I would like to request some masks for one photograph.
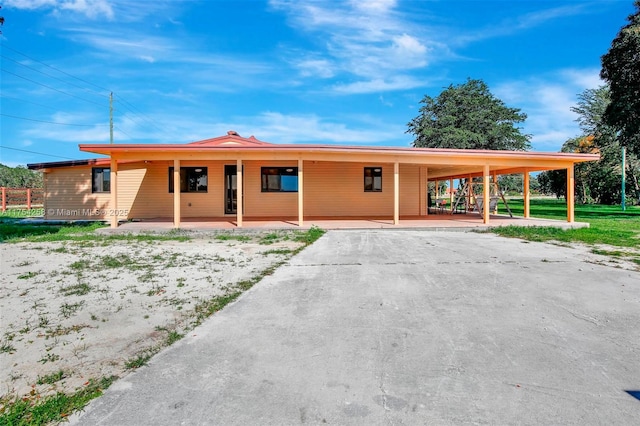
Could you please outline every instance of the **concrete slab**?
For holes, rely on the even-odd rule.
[[[636,424],[640,416],[640,402],[631,395],[640,389],[640,274],[584,261],[570,248],[501,238],[494,235],[447,232],[371,230],[367,231],[332,231],[176,344],[160,353],[146,366],[115,383],[102,397],[92,402],[83,415],[71,418],[73,425],[184,425],[400,424]]]
[[[303,226],[299,226],[297,219],[291,218],[286,219],[276,218],[245,218],[241,228],[237,227],[235,220],[231,219],[226,220],[220,219],[194,218],[182,219],[180,228],[185,230],[200,231],[234,231],[253,230],[308,229],[314,225],[326,230],[357,229],[421,229],[438,231],[443,230],[479,230],[503,226],[539,226],[566,229],[589,227],[589,223],[581,222],[569,222],[558,220],[534,218],[512,217],[504,215],[492,215],[489,224],[484,224],[482,218],[476,212],[467,214],[432,214],[428,216],[416,217],[401,217],[399,224],[395,225],[392,219],[386,218],[305,218]],[[165,232],[173,229],[172,218],[159,218],[146,220],[121,223],[118,228],[103,228],[98,231],[109,233],[144,232]]]

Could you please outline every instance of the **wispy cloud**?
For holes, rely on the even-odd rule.
[[[570,5],[546,9],[528,13],[518,16],[505,19],[487,26],[478,30],[466,31],[453,38],[452,41],[455,45],[462,45],[487,39],[506,36],[543,25],[551,21],[565,18],[586,13],[589,13],[587,4],[574,4]]]
[[[267,110],[253,117],[239,117],[237,122],[229,123],[216,127],[217,134],[223,134],[226,130],[234,129],[244,136],[256,135],[259,139],[275,143],[300,143],[371,144],[389,144],[393,142],[398,143],[398,136],[403,134],[404,128],[364,117],[358,117],[358,120],[349,120],[352,124],[348,125],[341,121],[312,114],[286,114]],[[250,127],[246,123],[251,123]]]
[[[492,92],[509,106],[521,108],[528,116],[524,128],[524,132],[532,135],[532,145],[534,150],[551,151],[559,151],[563,143],[569,139],[580,135],[581,131],[576,121],[577,115],[570,109],[577,103],[577,95],[590,88],[595,88],[603,83],[598,76],[598,70],[592,69],[565,69],[555,73],[519,81],[510,81],[493,88]]]
[[[302,58],[294,63],[301,76],[323,78],[346,76],[351,75],[357,80],[352,83],[332,85],[337,93],[362,93],[413,88],[415,80],[410,77],[410,71],[423,68],[427,65],[430,53],[441,46],[424,37],[421,26],[415,24],[396,10],[396,1],[390,0],[335,2],[320,2],[277,0],[271,0],[270,4],[274,10],[281,11],[288,15],[291,26],[327,42],[299,55]]]
[[[92,19],[104,17],[110,19],[114,19],[114,11],[111,3],[107,0],[5,0],[4,4],[7,8],[11,8],[31,10],[41,9],[50,10],[55,13],[59,13],[68,11],[82,15]]]

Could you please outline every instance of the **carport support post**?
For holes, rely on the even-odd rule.
[[[394,215],[393,224],[398,226],[399,222],[399,163],[396,161],[394,164]]]
[[[112,215],[111,218],[111,228],[117,228],[118,226],[117,204],[118,172],[118,167],[117,160],[112,157],[110,161],[110,189],[111,193],[110,200],[110,206]]]
[[[451,211],[453,208],[453,202],[454,198],[453,191],[453,186],[454,182],[453,178],[450,178],[449,183],[449,191],[450,195],[449,199],[449,204]]]
[[[174,201],[174,228],[179,228],[181,221],[181,194],[180,171],[180,159],[174,159],[173,175]]]
[[[298,226],[301,227],[305,224],[303,223],[304,215],[304,210],[303,206],[304,198],[304,191],[303,160],[298,158]]]
[[[524,209],[524,217],[529,219],[530,215],[530,177],[529,173],[526,169],[523,175],[523,187]]]
[[[237,171],[236,180],[237,194],[236,198],[237,206],[237,227],[243,227],[243,175],[242,160],[238,158],[237,163]]]
[[[488,164],[483,167],[483,224],[489,224],[490,213],[489,209],[490,205],[490,169]]]
[[[574,172],[574,166],[572,163],[571,166],[567,168],[567,188],[566,193],[567,195],[566,199],[567,203],[567,222],[573,223],[575,219],[574,206],[575,208],[574,199],[574,183],[575,179]]]

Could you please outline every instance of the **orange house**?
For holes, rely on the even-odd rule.
[[[108,220],[114,228],[123,220],[172,218],[175,228],[186,218],[214,219],[229,218],[242,228],[244,218],[260,219],[275,218],[291,220],[302,226],[305,220],[316,217],[329,218],[371,217],[392,219],[398,225],[402,217],[428,216],[427,185],[429,181],[450,180],[452,188],[453,179],[483,176],[484,190],[483,196],[484,205],[489,205],[489,183],[502,174],[524,173],[525,218],[529,216],[529,172],[566,168],[568,175],[567,194],[568,208],[567,221],[574,222],[574,163],[597,160],[600,156],[592,154],[528,152],[326,145],[272,144],[229,131],[227,135],[188,144],[81,144],[79,150],[109,156],[101,159],[29,164],[29,169],[43,170],[45,190],[45,219],[79,219]],[[483,214],[484,224],[489,222],[489,212],[486,208]]]

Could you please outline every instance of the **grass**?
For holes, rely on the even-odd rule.
[[[523,227],[513,226],[494,228],[489,231],[502,236],[520,238],[531,241],[541,241],[580,242],[590,245],[599,244],[640,249],[640,207],[634,206],[630,207],[624,212],[617,206],[591,205],[576,205],[575,212],[575,220],[579,222],[586,222],[590,224],[590,228],[585,228],[565,230],[551,227]],[[530,205],[531,217],[566,220],[566,205],[564,200],[546,199],[532,199]],[[522,199],[509,200],[509,207],[515,215],[523,215],[524,208]],[[499,211],[503,214],[506,210],[501,204]]]
[[[92,399],[99,396],[118,377],[115,376],[98,380],[91,380],[81,389],[69,394],[58,392],[54,395],[39,395],[35,386],[28,397],[6,396],[0,399],[0,425],[42,425],[61,422],[73,412],[81,409]],[[266,276],[272,274],[285,261],[281,261],[257,273],[249,279],[237,283],[229,287],[224,294],[200,302],[187,314],[191,320],[184,330],[166,330],[167,336],[162,342],[140,352],[125,362],[125,368],[129,370],[142,367],[163,347],[171,345],[183,337],[186,331],[200,324],[209,317],[222,309]],[[31,227],[23,228],[23,225],[5,223],[0,217],[0,228],[13,230],[7,234],[2,233],[2,240],[7,242],[30,241],[34,242],[55,241],[74,241],[117,240],[122,241],[189,240],[186,236],[175,233],[160,235],[97,235],[93,232],[100,226],[67,225],[55,227],[56,231],[42,232],[46,228],[38,228],[30,231]],[[259,242],[267,245],[284,240],[301,242],[302,246],[295,250],[274,249],[273,254],[293,255],[314,242],[324,234],[324,230],[314,227],[306,231],[275,232],[267,234]],[[81,258],[71,264],[70,269],[79,274],[90,268],[119,268],[138,269],[142,266],[127,257],[105,255],[92,260]],[[64,296],[81,296],[96,289],[85,282],[61,287],[58,292]],[[36,383],[53,385],[64,380],[69,373],[61,369],[53,373],[38,378]],[[84,324],[65,328],[61,327],[48,329],[45,335],[46,339],[79,331],[88,326]],[[60,308],[60,315],[66,319],[77,313],[83,307],[84,301],[73,303],[64,302]],[[15,351],[8,338],[0,340],[0,353],[10,353]],[[47,351],[39,361],[44,364],[57,361],[59,356]],[[252,241],[255,237],[233,235],[215,239],[222,240]],[[155,286],[153,295],[163,290],[161,286]],[[178,280],[177,286],[184,286],[184,280]],[[97,321],[98,317],[92,313],[91,319]],[[23,278],[31,278],[31,273]],[[163,258],[155,260],[170,261]]]
[[[57,393],[53,395],[44,397],[33,391],[29,397],[13,397],[0,399],[0,424],[20,426],[25,425],[44,425],[63,421],[73,412],[82,408],[91,400],[101,395],[104,389],[108,388],[117,377],[102,377],[100,380],[90,379],[83,388],[72,394]]]
[[[625,260],[640,265],[640,206],[628,206],[625,212],[618,206],[594,205],[575,205],[575,221],[589,223],[589,228],[571,229],[565,230],[553,227],[527,227],[513,226],[494,228],[488,231],[502,236],[540,242],[555,241],[562,243],[580,243],[592,246],[597,245],[605,245],[615,247],[613,250],[596,248],[591,249],[593,253]],[[530,205],[531,217],[566,220],[566,205],[564,200],[544,199],[532,199]],[[509,200],[509,207],[515,215],[522,216],[524,209],[523,200],[519,199]],[[502,204],[500,210],[503,214],[506,210]]]
[[[72,241],[84,241],[94,243],[107,243],[116,241],[137,242],[172,241],[187,241],[191,238],[178,232],[171,232],[164,234],[119,234],[103,235],[97,234],[93,231],[107,226],[101,222],[78,222],[70,224],[55,225],[49,224],[21,224],[15,219],[0,216],[0,242],[49,242]]]

